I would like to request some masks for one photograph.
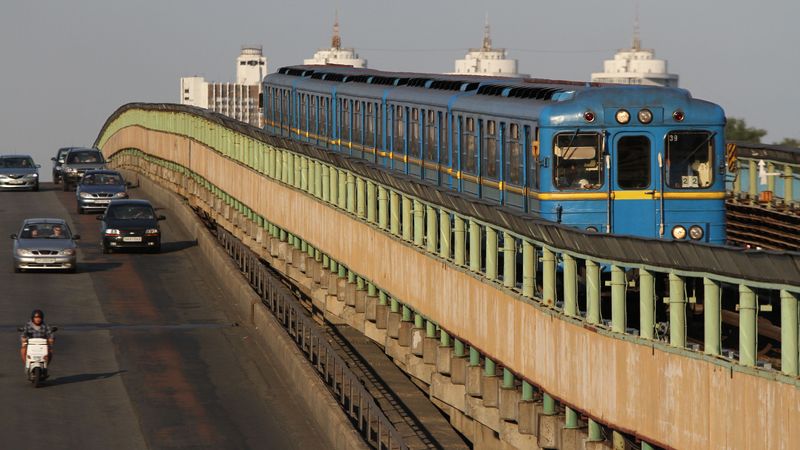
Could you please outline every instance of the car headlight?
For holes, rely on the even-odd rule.
[[[676,225],[672,230],[672,235],[674,239],[679,240],[685,239],[687,232],[686,233],[686,228],[680,225]]]
[[[110,236],[118,236],[121,234],[119,229],[113,229],[109,228],[104,231],[104,233],[105,235]]]
[[[698,240],[702,239],[704,235],[704,231],[702,227],[697,225],[694,225],[689,228],[689,235],[692,240]]]
[[[64,170],[65,171],[69,173],[76,173],[77,171],[77,169],[70,167],[65,167]]]
[[[7,179],[8,177],[7,175],[1,174],[0,175],[0,179]]]
[[[60,255],[65,256],[72,256],[75,254],[75,250],[73,249],[65,249],[60,252]]]
[[[145,234],[146,235],[158,235],[160,230],[153,228],[149,229],[146,229]]]
[[[25,178],[38,178],[38,173],[35,173],[31,174],[27,174],[26,173]]]
[[[33,256],[33,254],[30,250],[26,249],[17,249],[17,254],[20,256]]]
[[[126,192],[119,192],[114,194],[114,198],[128,198],[128,193]]]
[[[92,195],[90,193],[84,192],[80,192],[80,194],[79,194],[81,198],[91,198]]]

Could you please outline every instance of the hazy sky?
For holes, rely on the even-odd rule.
[[[338,6],[344,46],[355,47],[371,68],[427,72],[453,71],[454,59],[463,58],[466,48],[480,46],[485,14],[489,12],[494,46],[508,48],[510,57],[519,59],[519,71],[543,78],[586,80],[618,49],[632,45],[634,0],[485,1],[467,0],[348,0],[330,1],[208,0],[4,0],[0,14],[0,137],[0,152],[29,152],[46,168],[43,178],[49,178],[50,157],[60,145],[91,145],[106,118],[119,106],[128,102],[178,102],[180,75],[201,75],[213,81],[232,81],[235,76],[235,60],[242,44],[262,44],[271,72],[282,66],[300,63],[319,47],[329,46],[334,10]],[[729,117],[745,118],[748,124],[768,130],[767,143],[800,136],[797,116],[800,103],[800,26],[800,0],[725,1],[681,0],[668,1],[640,0],[640,24],[643,46],[655,49],[657,57],[669,60],[669,71],[680,75],[680,86],[689,89],[695,97],[720,103]]]

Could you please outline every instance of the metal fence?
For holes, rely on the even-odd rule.
[[[273,314],[278,321],[286,330],[329,388],[365,441],[374,448],[385,450],[399,449],[404,450],[408,448],[402,437],[377,405],[375,400],[348,366],[329,344],[325,335],[292,293],[249,248],[229,232],[220,227],[216,227],[216,234],[218,241],[239,267],[243,275],[261,298],[262,302]]]

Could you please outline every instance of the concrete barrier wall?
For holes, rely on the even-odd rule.
[[[525,299],[495,284],[481,282],[469,272],[432,257],[354,217],[320,202],[302,192],[273,181],[197,143],[178,136],[131,127],[118,131],[102,149],[108,156],[121,149],[136,148],[167,160],[185,161],[190,148],[189,167],[275,224],[297,235],[454,334],[565,403],[613,427],[636,434],[651,443],[677,448],[792,448],[800,439],[800,415],[800,390],[797,386],[756,375],[755,371],[731,366],[657,344],[644,345],[583,326],[582,322],[568,320],[537,303]]]
[[[313,415],[312,419],[320,433],[329,440],[328,448],[344,450],[369,448],[355,430],[337,402],[332,398],[326,386],[283,328],[261,302],[239,270],[192,210],[183,199],[159,186],[144,176],[139,176],[141,190],[155,205],[170,209],[171,220],[178,220],[196,239],[209,267],[214,268],[208,272],[213,273],[225,289],[228,307],[232,309],[240,322],[251,328],[268,358],[268,363],[276,367],[297,398]],[[127,179],[136,179],[137,175],[128,174]],[[284,406],[289,410],[293,405]]]

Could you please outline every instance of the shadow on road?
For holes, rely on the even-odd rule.
[[[123,265],[122,263],[112,262],[81,262],[78,267],[78,272],[83,273],[94,273],[107,271],[115,269]]]
[[[125,369],[113,372],[85,374],[79,374],[60,377],[46,381],[44,387],[76,383],[101,379],[111,378],[112,377],[126,372]]]
[[[197,246],[197,240],[193,240],[189,241],[180,241],[166,242],[162,242],[161,253],[169,253],[181,251],[189,248]]]

